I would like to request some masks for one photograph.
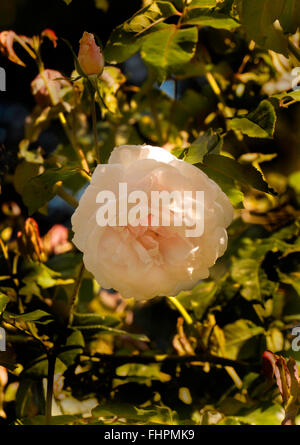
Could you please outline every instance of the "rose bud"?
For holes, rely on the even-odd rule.
[[[78,55],[78,59],[82,69],[86,75],[99,75],[102,73],[104,66],[104,58],[98,45],[96,45],[93,34],[86,32],[85,31],[80,41],[80,46]]]

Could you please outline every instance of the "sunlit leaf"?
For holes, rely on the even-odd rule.
[[[6,307],[9,301],[9,297],[3,293],[1,291],[0,293],[0,315],[2,314]]]
[[[184,160],[192,164],[201,163],[205,155],[212,153],[219,154],[222,147],[223,141],[219,135],[209,130],[209,131],[201,135],[192,143],[188,149]]]
[[[197,30],[195,27],[183,29],[179,29],[174,25],[170,25],[165,29],[153,33],[147,37],[142,46],[141,55],[146,64],[155,70],[157,74],[158,82],[162,82],[173,72],[183,64],[188,62],[193,56],[195,52],[198,35]],[[158,52],[157,48],[161,48]]]
[[[253,259],[242,259],[233,261],[232,272],[232,278],[238,283],[242,286],[241,294],[248,300],[252,300],[263,301],[264,296],[269,296],[273,294],[277,288],[277,284],[268,280],[266,274],[262,269],[260,264],[257,260]]]
[[[272,137],[275,129],[276,118],[276,114],[274,108],[270,102],[264,99],[255,110],[244,117],[237,117],[229,120],[228,122],[231,129],[240,131],[250,137],[264,138],[268,138]]]
[[[51,168],[47,170],[43,174],[34,177],[25,185],[22,196],[25,204],[28,208],[29,214],[33,213],[39,209],[56,195],[55,186],[57,182],[62,181],[69,178],[77,173],[78,173],[78,169],[66,167],[61,168]]]
[[[239,163],[233,159],[226,156],[222,156],[213,154],[208,154],[210,155],[205,156],[203,163],[198,165],[200,168],[207,167],[212,170],[219,174],[221,174],[230,179],[236,181],[240,184],[245,186],[252,187],[258,190],[268,193],[274,193],[269,187],[262,177],[261,173],[251,165],[247,165]]]
[[[33,322],[43,324],[47,324],[54,320],[53,319],[52,315],[42,310],[34,310],[36,311],[29,312],[25,314],[19,314],[21,315],[11,313],[6,311],[4,314],[4,319],[7,319],[8,321],[19,322]]]
[[[225,15],[217,11],[212,11],[208,9],[199,9],[193,8],[188,10],[188,12],[184,20],[184,24],[192,25],[205,26],[209,26],[214,28],[221,29],[232,30],[240,26],[238,22],[235,19]]]
[[[249,320],[240,319],[235,322],[229,324],[224,327],[226,357],[234,359],[238,358],[241,351],[246,342],[259,335],[264,333],[264,328],[255,324]]]

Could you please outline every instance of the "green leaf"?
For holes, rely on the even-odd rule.
[[[193,8],[213,8],[217,5],[217,1],[215,0],[193,0],[189,3],[188,10],[189,10]]]
[[[104,324],[96,323],[98,324],[88,324],[84,325],[78,324],[73,323],[72,327],[79,330],[88,332],[89,331],[93,333],[101,332],[102,333],[116,335],[124,335],[137,340],[146,342],[151,340],[145,335],[143,334],[133,334],[124,330],[123,330],[108,326]]]
[[[0,291],[0,317],[1,315],[4,311],[9,301],[9,297]]]
[[[74,316],[73,320],[73,324],[79,327],[82,326],[92,326],[100,324],[100,325],[112,327],[116,326],[120,323],[120,319],[116,317],[110,315],[106,315],[104,316],[92,313],[75,313]]]
[[[234,208],[242,208],[243,206],[244,195],[242,191],[238,188],[237,184],[234,179],[229,177],[225,175],[220,172],[208,167],[204,167],[202,164],[201,169],[202,171],[207,174],[207,176],[216,182],[220,187],[225,194],[226,194]]]
[[[276,119],[276,114],[274,108],[271,103],[267,100],[263,100],[255,110],[244,117],[238,117],[228,120],[229,128],[240,131],[250,137],[265,138],[271,138],[274,134]]]
[[[233,280],[242,286],[241,295],[248,300],[255,300],[263,302],[265,297],[273,295],[275,291],[278,286],[277,283],[268,280],[266,275],[261,266],[260,262],[255,259],[249,259],[244,259],[234,260],[233,263],[231,273]]]
[[[288,92],[279,93],[272,96],[271,97],[281,101],[284,99],[290,99],[297,101],[297,102],[300,101],[300,91],[298,88],[297,90],[293,90]]]
[[[33,322],[41,324],[47,324],[53,321],[53,316],[50,314],[42,310],[37,310],[23,314],[17,315],[18,314],[13,314],[9,312],[4,312],[4,319],[11,322],[11,321],[16,322]]]
[[[226,358],[237,359],[245,343],[254,337],[260,334],[264,334],[264,328],[256,325],[249,320],[239,319],[233,323],[227,324],[224,328]]]
[[[24,203],[28,208],[29,214],[32,214],[39,209],[44,205],[56,195],[55,185],[58,181],[62,181],[69,178],[74,175],[78,173],[78,169],[74,168],[66,167],[60,168],[50,168],[40,175],[31,178],[25,186],[22,195]]]
[[[127,424],[141,424],[150,425],[155,424],[164,425],[173,425],[174,423],[173,416],[174,418],[174,412],[170,408],[163,406],[158,405],[152,406],[145,408],[140,408],[136,407],[129,403],[113,402],[107,402],[98,406],[92,410],[92,415],[96,417],[113,417],[118,416],[119,418],[123,418],[127,419]]]
[[[104,68],[102,75],[97,79],[97,83],[99,94],[96,94],[96,99],[101,105],[103,100],[108,111],[112,113],[118,113],[118,101],[116,95],[117,92],[120,87],[126,80],[125,76],[122,74],[121,70],[113,66],[109,66]],[[102,108],[102,115],[107,111]],[[98,99],[100,94],[102,100]]]
[[[18,164],[14,173],[13,182],[15,188],[18,193],[22,196],[24,192],[24,189],[26,185],[31,178],[35,177],[41,173],[42,172],[42,168],[39,164],[35,163],[27,162],[25,160]]]
[[[248,187],[252,187],[256,189],[266,193],[270,193],[274,194],[273,190],[269,188],[268,184],[264,180],[260,172],[255,168],[251,165],[246,165],[238,163],[237,161],[226,156],[222,156],[213,154],[208,154],[204,159],[203,164],[198,164],[199,168],[207,167],[219,174],[234,181],[236,181],[240,184]]]
[[[295,290],[298,294],[300,297],[300,273],[298,272],[287,274],[283,273],[278,270],[279,280],[283,283],[291,285]]]
[[[68,6],[72,1],[73,0],[63,0]]]
[[[107,402],[107,403],[100,405],[96,407],[92,410],[92,415],[96,417],[105,416],[111,416],[113,417],[117,415],[117,416],[125,418],[136,419],[138,420],[138,415],[137,410],[133,405],[125,403],[121,403]]]
[[[25,275],[22,279],[24,286],[20,288],[19,295],[25,295],[29,299],[34,295],[41,297],[40,288],[45,289],[55,286],[61,285],[61,286],[70,284],[74,283],[74,278],[68,278],[61,274],[61,273],[51,269],[44,264],[36,262],[30,263],[25,263],[24,267],[24,271]]]
[[[278,404],[272,404],[269,402],[264,402],[255,405],[255,407],[251,408],[246,407],[239,412],[235,417],[231,416],[227,417],[217,424],[219,425],[279,425],[284,417],[284,411],[282,407]]]
[[[152,33],[143,43],[141,50],[141,55],[146,64],[157,72],[157,79],[159,83],[163,82],[166,78],[178,69],[183,64],[188,62],[193,56],[195,52],[198,35],[197,28],[195,27],[184,29],[179,29],[174,25],[170,25],[165,29]]]
[[[70,278],[75,277],[78,266],[82,263],[82,255],[76,252],[72,251],[73,252],[69,252],[53,256],[44,264],[50,269],[53,273],[53,271],[57,273],[57,275],[54,273],[53,277]]]
[[[300,194],[300,171],[299,171],[292,173],[289,177],[289,185],[294,189],[297,194]]]
[[[205,155],[212,153],[219,154],[223,144],[223,141],[221,137],[210,129],[209,131],[199,136],[190,146],[184,159],[187,162],[194,164],[202,162]]]
[[[171,16],[178,13],[171,3],[161,1],[152,3],[139,11],[129,20],[115,28],[111,34],[104,50],[104,56],[106,61],[110,63],[122,63],[140,50],[142,44],[149,35],[154,32],[167,27],[162,21]]]
[[[177,299],[182,303],[185,308],[194,312],[195,316],[200,321],[205,314],[209,306],[211,306],[215,300],[215,296],[218,289],[218,286],[212,281],[204,281],[197,285],[193,290],[189,291],[182,291],[177,295]]]
[[[174,15],[178,15],[178,12],[174,6],[170,2],[166,1],[156,1],[147,6],[143,8],[139,11],[131,18],[124,23],[123,28],[126,32],[142,33],[143,31],[147,30],[154,25],[159,21],[166,19]]]
[[[121,63],[129,58],[139,51],[144,37],[140,37],[136,38],[134,34],[130,32],[125,31],[122,24],[116,28],[115,28],[110,36],[108,41],[104,50],[104,54],[105,60],[109,63]]]
[[[34,380],[27,378],[22,378],[17,391],[16,398],[15,408],[17,417],[27,417],[31,409],[35,410],[35,412],[39,412],[44,409],[45,401],[43,390],[43,385],[41,380],[34,381]]]
[[[134,382],[135,381],[141,383],[141,381],[146,382],[154,380],[158,380],[163,382],[170,380],[171,377],[167,374],[160,372],[161,365],[156,363],[150,364],[144,365],[146,364],[132,363],[127,363],[116,368],[116,375],[123,378],[127,377],[126,381],[127,380]]]
[[[42,155],[42,151],[41,147],[39,147],[35,150],[29,150],[30,146],[30,141],[27,139],[23,139],[19,144],[19,156],[29,163],[43,164],[44,160]]]
[[[29,363],[24,370],[25,375],[28,376],[36,378],[37,377],[39,378],[48,376],[48,360],[46,354],[43,354]],[[61,360],[58,356],[56,359],[55,366],[55,374],[62,374],[66,371],[67,367]]]
[[[59,353],[58,357],[67,367],[71,366],[74,362],[77,356],[82,353],[85,343],[82,333],[78,330],[72,329],[66,340],[65,344],[61,347],[62,351]]]
[[[290,33],[293,34],[296,32],[300,25],[300,15],[299,0],[285,0],[285,2],[283,10],[281,15],[280,16],[280,23],[286,33]]]
[[[189,25],[208,26],[218,29],[233,30],[240,26],[240,25],[235,19],[217,11],[212,11],[208,9],[199,9],[193,8],[189,9],[183,22],[185,25]]]
[[[256,42],[260,46],[266,49],[270,49],[283,54],[288,58],[288,52],[287,39],[280,30],[274,28],[274,23],[278,18],[279,20],[284,9],[285,0],[241,0],[240,5],[240,18],[242,23],[246,30],[248,37]]]

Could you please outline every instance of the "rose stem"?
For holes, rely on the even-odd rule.
[[[58,116],[65,133],[71,144],[80,161],[83,170],[80,170],[80,172],[85,178],[90,180],[89,167],[83,151],[80,147],[78,147],[69,129],[64,113],[60,112]],[[39,71],[42,78],[48,91],[51,102],[54,107],[56,102],[49,84],[45,75],[44,74],[44,70],[43,66],[39,66]]]
[[[70,308],[68,322],[68,327],[71,327],[73,322],[74,312],[77,305],[79,291],[83,276],[84,268],[84,264],[82,263],[80,267],[78,275],[75,284],[70,304]]]
[[[169,302],[170,300],[179,312],[180,312],[184,319],[187,324],[189,325],[193,324],[193,320],[186,310],[176,297],[174,297],[168,296]]]
[[[56,192],[56,194],[71,206],[71,207],[76,208],[77,208],[78,204],[78,201],[63,188],[60,183],[62,182],[60,180],[58,185],[57,183]]]
[[[48,352],[48,370],[47,385],[46,406],[45,418],[45,422],[46,426],[51,424],[52,410],[53,388],[54,379],[55,367],[56,357],[53,350],[52,350]]]
[[[96,156],[98,163],[101,163],[100,158],[100,153],[98,149],[98,144],[97,129],[97,125],[96,108],[95,101],[94,92],[91,92],[91,107],[92,123],[93,129],[94,141]]]

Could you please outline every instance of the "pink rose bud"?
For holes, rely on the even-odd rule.
[[[82,69],[86,75],[98,75],[102,73],[104,66],[104,58],[99,47],[96,45],[93,34],[86,32],[85,31],[80,41],[80,46],[78,55],[78,59]]]

